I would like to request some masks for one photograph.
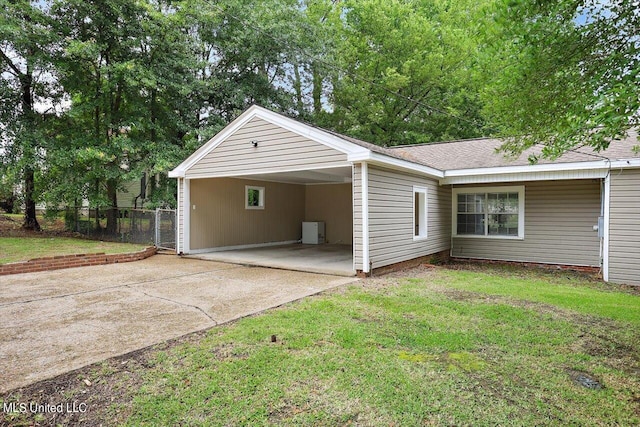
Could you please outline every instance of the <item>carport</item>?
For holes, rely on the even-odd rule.
[[[236,263],[331,274],[354,275],[353,260],[352,191],[350,166],[319,171],[307,171],[226,178],[204,178],[191,180],[190,187],[191,210],[190,215],[190,254],[200,258]],[[321,222],[324,226],[324,241],[317,244],[302,244],[302,222]],[[258,193],[260,208],[247,207],[248,192],[255,189]]]
[[[359,199],[354,193],[353,166],[348,157],[366,149],[321,130],[311,129],[295,121],[258,107],[252,107],[169,174],[178,179],[177,253],[185,255],[236,263],[333,274],[354,275],[354,201]],[[324,227],[324,240],[315,245],[303,244],[303,223],[321,223]]]

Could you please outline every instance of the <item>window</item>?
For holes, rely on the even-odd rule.
[[[413,187],[413,208],[414,240],[427,238],[427,190],[423,187]]]
[[[460,188],[453,189],[453,236],[476,237],[513,238],[524,238],[524,186],[515,187]]]
[[[264,209],[264,199],[265,191],[264,187],[249,186],[245,186],[245,209]]]

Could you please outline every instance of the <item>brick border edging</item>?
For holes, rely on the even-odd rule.
[[[141,251],[129,253],[108,254],[102,253],[63,255],[51,257],[36,258],[25,261],[3,264],[0,265],[0,276],[5,275],[35,272],[47,271],[86,266],[103,265],[136,261],[145,259],[156,254],[157,250],[156,246],[151,246]]]

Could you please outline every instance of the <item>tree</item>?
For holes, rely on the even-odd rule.
[[[360,0],[346,2],[342,13],[344,28],[338,54],[342,71],[334,81],[331,100],[333,104],[332,125],[338,130],[374,143],[391,145],[426,142],[448,139],[479,136],[483,131],[477,92],[469,75],[476,49],[475,27],[469,23],[487,2],[460,0],[449,2],[436,2],[425,0],[398,1]]]
[[[296,27],[290,17],[300,13],[297,0],[273,0],[269,2],[246,0],[227,0],[215,3],[202,0],[124,0],[90,1],[70,0],[54,2],[52,11],[62,43],[57,63],[60,70],[60,81],[71,98],[71,107],[66,114],[55,121],[54,142],[47,152],[46,182],[48,199],[70,203],[86,197],[93,206],[107,206],[107,232],[114,232],[116,224],[117,191],[127,180],[139,178],[144,171],[153,175],[169,170],[252,103],[258,103],[288,112],[293,104],[286,83],[287,58],[285,46],[274,42],[264,34],[292,35]],[[166,205],[161,198],[173,194],[175,183],[161,178],[158,184],[164,188],[153,192],[154,204]]]
[[[72,0],[54,3],[53,11],[58,23],[58,29],[66,42],[59,63],[64,88],[70,94],[72,103],[68,116],[72,123],[68,141],[63,150],[57,150],[55,156],[63,156],[68,161],[71,155],[74,166],[71,171],[84,177],[93,184],[89,196],[97,204],[110,206],[107,212],[107,232],[115,233],[117,220],[117,191],[123,181],[137,173],[135,161],[140,146],[135,129],[143,106],[138,100],[135,76],[142,71],[140,46],[144,36],[140,22],[147,19],[144,8],[132,0],[93,1]]]
[[[197,126],[197,109],[194,98],[196,61],[192,56],[186,30],[185,17],[173,6],[173,2],[122,0],[98,1],[69,0],[55,3],[53,9],[60,33],[65,41],[58,63],[61,71],[61,82],[71,97],[71,107],[58,130],[56,144],[48,153],[48,180],[52,182],[51,195],[68,203],[84,197],[94,206],[106,206],[106,231],[112,235],[116,230],[118,209],[117,193],[127,181],[140,178],[144,172],[154,173],[168,170],[182,157],[189,131]]]
[[[53,55],[55,39],[51,31],[51,20],[47,13],[48,4],[44,2],[32,2],[24,0],[14,1],[0,0],[0,7],[4,11],[0,18],[0,155],[2,159],[2,167],[8,175],[21,176],[25,207],[23,228],[38,231],[40,226],[36,218],[36,172],[42,165],[41,155],[45,146],[44,134],[47,124],[45,119],[62,97],[56,82]],[[47,110],[38,112],[38,106]]]
[[[286,36],[288,57],[293,72],[289,74],[290,84],[294,91],[295,110],[298,118],[311,121],[321,125],[327,121],[325,107],[328,103],[332,87],[331,83],[336,77],[337,66],[332,65],[336,62],[335,54],[342,27],[341,15],[342,9],[340,0],[306,0],[300,3],[301,12],[294,29]]]
[[[267,1],[245,0],[225,0],[218,2],[203,0],[191,0],[184,3],[185,13],[191,20],[190,35],[194,44],[194,53],[201,66],[197,74],[202,83],[199,95],[201,104],[200,116],[202,129],[210,128],[216,131],[228,123],[251,104],[256,103],[283,111],[291,110],[292,98],[285,82],[289,55],[287,47],[271,35],[277,35],[282,41],[295,34],[295,26],[300,15],[297,0],[273,0]]]
[[[598,151],[604,149],[614,140],[623,136],[628,129],[638,125],[638,113],[640,109],[640,9],[637,1],[615,0],[604,2],[597,0],[565,0],[554,2],[531,0],[500,1],[492,16],[491,31],[486,33],[487,48],[484,52],[484,74],[488,82],[482,97],[486,104],[485,114],[501,135],[511,137],[504,148],[516,154],[535,144],[543,144],[543,156],[554,157],[577,146],[588,145]]]

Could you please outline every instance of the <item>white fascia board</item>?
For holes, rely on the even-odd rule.
[[[445,171],[445,178],[440,180],[440,185],[477,183],[488,182],[505,182],[530,180],[534,181],[545,180],[579,179],[596,178],[604,178],[610,169],[609,161],[604,161],[540,165],[533,165],[506,167],[480,168],[460,170]]]
[[[444,178],[439,180],[439,185],[466,184],[476,184],[499,183],[522,181],[538,181],[559,180],[582,179],[598,179],[603,178],[608,174],[609,168],[601,168],[599,169],[593,169],[568,171],[516,173],[506,174],[483,174],[453,177]]]
[[[273,174],[295,172],[304,172],[310,170],[310,169],[303,167],[292,167],[290,168],[286,168],[274,169],[266,171],[262,170],[256,171],[248,171],[240,173],[236,172],[231,172],[199,174],[197,177],[189,177],[189,179],[197,179],[220,178],[240,177],[245,178],[254,175]],[[341,162],[339,163],[335,163],[324,167],[318,166],[313,168],[312,170],[317,171],[342,167],[351,167],[351,163],[347,162]],[[256,180],[262,180],[261,178]]]
[[[466,169],[452,170],[447,170],[444,175],[444,178],[463,176],[478,175],[508,174],[515,173],[550,172],[576,170],[580,170],[609,168],[609,160],[600,160],[602,161],[586,162],[562,163],[532,165],[510,166]]]
[[[640,158],[635,158],[631,159],[625,159],[612,161],[611,166],[611,168],[615,169],[628,168],[639,168],[640,166]]]
[[[365,148],[347,141],[321,130],[273,112],[257,105],[253,105],[223,129],[173,170],[169,172],[169,177],[184,177],[187,170],[209,153],[244,125],[252,119],[257,117],[282,128],[307,138],[348,155],[364,153],[370,151]]]
[[[253,106],[249,110],[256,108],[254,117],[258,117],[299,135],[305,137],[341,152],[349,155],[370,152],[367,148],[358,145],[338,137],[332,134],[315,127],[305,124],[258,106]]]
[[[347,160],[354,163],[359,162],[366,162],[389,167],[395,169],[401,169],[428,175],[435,178],[443,178],[445,175],[443,171],[433,168],[408,161],[387,156],[383,154],[374,152],[367,150],[367,152],[355,155],[348,155]]]

